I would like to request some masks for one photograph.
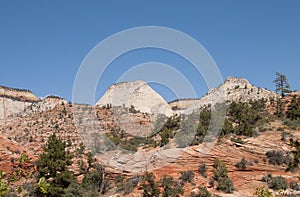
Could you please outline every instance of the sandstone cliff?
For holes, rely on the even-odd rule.
[[[0,119],[4,120],[17,116],[25,116],[31,113],[32,113],[53,109],[57,104],[66,103],[68,102],[64,99],[60,98],[56,96],[49,96],[42,100],[33,94],[31,91],[5,87],[4,86],[0,86]]]
[[[96,106],[104,106],[108,105],[117,106],[121,106],[129,108],[132,106],[138,111],[147,113],[152,114],[152,113],[157,114],[163,114],[167,116],[172,116],[173,112],[171,108],[165,100],[156,92],[145,82],[141,81],[134,81],[132,82],[124,82],[112,85],[106,92],[101,99],[97,102]]]

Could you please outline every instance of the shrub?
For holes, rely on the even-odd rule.
[[[181,172],[181,176],[178,178],[181,180],[181,184],[183,185],[187,182],[192,183],[190,184],[194,184],[193,182],[194,176],[194,172],[189,170],[187,171]]]
[[[254,196],[259,197],[273,197],[272,191],[271,193],[268,189],[266,189],[263,187],[258,187],[260,188],[256,188],[253,194]]]
[[[191,197],[211,197],[212,196],[211,193],[208,192],[207,188],[200,186],[197,188],[199,189],[199,193],[197,194],[196,195],[193,191],[191,194]]]
[[[175,197],[179,195],[179,194],[183,195],[183,191],[184,193],[182,186],[178,184],[178,183],[173,180],[173,177],[164,175],[164,177],[159,180],[160,184],[163,190],[162,193],[162,197]]]
[[[239,162],[235,164],[235,168],[236,167],[240,170],[245,170],[249,164],[245,158],[241,158],[243,159]]]
[[[286,114],[288,119],[289,118],[291,120],[299,120],[300,118],[300,97],[296,98],[296,96],[294,96],[291,101],[290,106],[289,104]]]
[[[298,191],[300,190],[300,188],[297,182],[291,181],[289,185],[290,189]]]
[[[269,187],[276,190],[280,190],[281,189],[286,190],[288,187],[288,185],[284,178],[281,176],[276,176],[278,177],[274,177],[271,181],[270,180]]]
[[[266,152],[267,158],[269,159],[269,163],[273,165],[284,165],[282,164],[288,165],[290,161],[290,157],[286,155],[281,151],[273,150],[271,150]]]
[[[297,169],[299,164],[300,158],[300,142],[298,140],[294,141],[293,139],[290,139],[290,146],[296,149],[292,151],[293,155],[293,159],[290,161],[288,166],[286,170],[287,171],[292,171],[292,172],[296,169]]]
[[[8,186],[8,182],[5,180],[0,180],[0,196],[5,196],[5,195],[9,188]]]
[[[217,190],[220,190],[226,193],[232,193],[234,190],[233,184],[229,177],[221,177],[218,179],[218,183]]]
[[[157,185],[154,180],[155,178],[155,176],[151,173],[146,172],[146,174],[144,176],[142,185],[143,193],[143,197],[159,197],[160,192]]]
[[[278,190],[283,189],[281,190],[286,190],[288,187],[288,185],[284,178],[281,176],[272,177],[271,173],[270,175],[269,173],[268,175],[263,177],[262,180],[262,181],[266,182],[271,189]]]
[[[215,161],[213,167],[215,168],[214,173],[214,179],[218,182],[217,189],[218,190],[220,190],[226,193],[231,193],[234,191],[234,187],[232,182],[228,176],[227,173],[228,172],[226,167],[224,163],[222,163],[219,159],[215,159]]]
[[[289,127],[290,129],[295,130],[300,126],[300,124],[299,120],[295,120],[285,119],[283,122],[283,124]]]
[[[228,172],[226,167],[224,163],[222,163],[219,159],[215,159],[213,167],[215,168],[214,173],[214,178],[217,182],[219,178],[222,177],[227,177],[227,172]]]
[[[207,176],[206,169],[206,165],[207,164],[204,163],[200,164],[200,165],[198,169],[198,171],[200,174],[201,175],[206,178]]]
[[[119,175],[115,177],[114,181],[116,185],[122,185],[125,178],[124,176],[120,175]]]

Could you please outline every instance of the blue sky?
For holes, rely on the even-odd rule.
[[[123,30],[140,26],[163,26],[179,30],[193,37],[205,47],[217,64],[224,79],[228,76],[244,77],[257,86],[274,90],[273,80],[277,71],[284,73],[287,77],[292,88],[300,90],[299,76],[300,72],[300,1],[259,1],[213,1],[98,1],[30,1],[0,1],[0,85],[12,87],[29,89],[39,96],[54,94],[71,100],[74,80],[81,63],[90,50],[107,37]],[[118,80],[121,74],[134,65],[152,61],[165,63],[174,66],[187,76],[192,82],[199,97],[207,92],[207,87],[202,78],[197,78],[193,75],[193,71],[188,71],[188,62],[174,54],[162,50],[144,49],[125,54],[115,60],[98,85],[95,101],[97,100],[110,85]],[[169,101],[175,99],[175,95],[166,88],[153,84],[154,88],[158,91]]]

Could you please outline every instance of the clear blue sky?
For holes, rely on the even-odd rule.
[[[274,90],[273,80],[277,71],[284,73],[287,77],[292,88],[300,91],[300,1],[280,1],[270,0],[242,1],[238,0],[218,1],[107,1],[75,1],[71,0],[31,1],[1,0],[0,5],[0,85],[12,87],[29,89],[39,96],[53,94],[61,96],[71,100],[73,84],[79,66],[89,51],[105,38],[122,30],[139,26],[163,26],[173,28],[183,32],[195,38],[207,49],[219,67],[223,77],[233,76],[246,78],[255,85]],[[106,75],[98,86],[96,98],[100,97],[109,85],[117,80],[121,72],[132,65],[151,61],[155,61],[174,65],[183,70],[186,62],[178,57],[161,50],[153,50],[147,49],[126,54],[115,61],[111,71]],[[191,79],[198,84],[196,93],[200,96],[207,92],[207,88],[202,79]],[[170,102],[175,96],[165,89],[153,86]]]

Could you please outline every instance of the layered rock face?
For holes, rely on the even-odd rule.
[[[41,100],[37,97],[31,92],[27,90],[24,90],[9,88],[2,86],[0,86],[0,119],[4,119],[14,114],[18,114],[18,113],[22,112],[32,104],[40,101]]]
[[[9,98],[13,100],[29,102],[39,102],[40,100],[39,98],[35,96],[32,92],[28,90],[24,90],[12,88],[4,87],[5,86],[0,86],[0,97]]]
[[[105,106],[109,105],[114,106],[119,106],[129,108],[133,106],[135,110],[151,114],[163,114],[167,116],[172,116],[173,112],[171,108],[165,100],[156,92],[144,81],[134,81],[132,82],[124,82],[112,85],[106,92],[101,99],[97,102],[96,106]]]
[[[0,120],[6,119],[10,117],[19,116],[23,116],[30,113],[39,112],[52,109],[58,104],[61,103],[66,103],[68,102],[64,99],[58,97],[50,96],[42,100],[33,94],[31,91],[27,90],[23,90],[5,87],[4,86],[0,86]]]

